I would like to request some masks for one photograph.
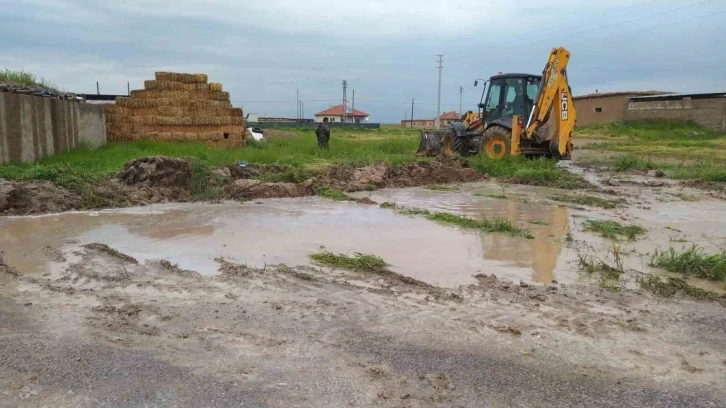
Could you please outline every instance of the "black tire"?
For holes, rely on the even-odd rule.
[[[460,156],[466,156],[469,154],[468,147],[468,142],[463,138],[454,136],[453,147],[453,151]]]
[[[511,130],[500,126],[493,126],[486,130],[482,138],[480,154],[491,159],[502,159],[511,155]]]

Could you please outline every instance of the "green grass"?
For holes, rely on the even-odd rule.
[[[717,301],[726,305],[726,295],[710,292],[690,285],[681,279],[673,278],[667,278],[663,279],[657,276],[647,275],[636,279],[641,288],[663,297],[671,297],[680,292],[687,296],[699,299]]]
[[[603,199],[598,197],[587,195],[557,195],[550,198],[555,201],[569,203],[574,204],[591,206],[600,207],[606,209],[612,209],[616,207],[623,202],[620,200],[611,200]]]
[[[504,194],[494,194],[478,193],[474,193],[473,196],[484,197],[486,197],[494,199],[508,199],[508,197]]]
[[[591,161],[612,167],[618,171],[633,171],[662,170],[669,177],[675,179],[700,179],[716,182],[726,182],[726,167],[722,164],[726,159],[726,136],[721,133],[705,128],[693,122],[681,121],[653,120],[593,125],[576,131],[576,138],[598,138],[604,141],[589,144],[582,148],[617,152],[621,155],[600,160],[596,159]]]
[[[317,195],[326,198],[336,201],[357,201],[355,198],[351,197],[342,191],[337,189],[330,186],[321,186],[316,189]]]
[[[585,127],[577,129],[574,137],[583,137],[622,138],[660,142],[667,141],[696,140],[709,140],[716,139],[724,136],[718,132],[707,129],[692,121],[666,120],[641,120],[639,121],[632,121],[614,122],[595,124]]]
[[[492,160],[482,156],[476,156],[469,159],[470,167],[494,177],[500,177],[509,183],[553,187],[567,189],[579,189],[593,187],[580,176],[558,167],[556,161],[544,158],[529,159],[524,157],[510,157],[500,160]]]
[[[403,208],[398,208],[396,211],[398,214],[414,216],[421,215],[427,215],[427,216],[431,214],[429,210],[425,209],[416,208],[402,207]]]
[[[18,71],[5,68],[4,70],[0,70],[0,82],[12,82],[18,84],[36,86],[48,89],[52,91],[58,92],[56,86],[43,78],[37,78],[33,73],[21,70]]]
[[[529,239],[535,238],[529,230],[517,227],[507,220],[499,219],[485,219],[481,220],[447,213],[438,212],[434,213],[426,214],[425,217],[430,220],[445,224],[453,225],[468,229],[474,229],[491,233],[502,233],[518,237]]]
[[[700,198],[696,196],[689,195],[682,193],[672,193],[671,195],[675,197],[679,198],[683,201],[690,202],[696,202],[700,201]]]
[[[668,271],[701,278],[718,281],[726,280],[726,251],[714,254],[706,254],[703,249],[694,244],[689,248],[684,248],[678,251],[672,247],[666,250],[655,249],[650,262],[652,266],[664,269]]]
[[[640,235],[644,235],[646,232],[642,227],[635,225],[624,225],[615,221],[587,220],[584,223],[584,230],[594,232],[605,238],[616,240],[621,236],[622,236],[632,241],[636,240]]]
[[[623,261],[623,253],[622,248],[618,246],[614,246],[610,251],[612,258],[612,265],[605,261],[594,258],[594,256],[578,254],[578,266],[580,270],[590,274],[595,274],[599,275],[599,286],[604,289],[611,291],[619,291],[623,288],[619,279],[624,272]]]
[[[365,254],[356,252],[352,257],[344,254],[336,254],[325,250],[308,256],[315,262],[327,266],[339,267],[348,269],[370,271],[379,271],[383,270],[389,265],[381,258],[372,254]]]
[[[430,185],[432,186],[427,186],[426,189],[436,191],[457,191],[460,190],[456,187],[449,186],[435,185]]]

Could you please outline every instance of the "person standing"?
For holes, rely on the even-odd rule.
[[[320,148],[329,149],[330,130],[327,124],[329,119],[325,116],[322,123],[319,123],[318,127],[315,132],[317,137],[318,147]]]

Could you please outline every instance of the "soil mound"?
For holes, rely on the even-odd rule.
[[[66,190],[47,181],[35,181],[11,182],[0,179],[0,214],[11,215],[19,215],[33,213],[40,213],[59,212],[72,210],[81,206],[82,200],[79,194]]]
[[[150,156],[128,162],[120,172],[115,177],[130,186],[167,187],[188,188],[191,180],[191,166],[189,162],[183,159],[160,156]]]
[[[228,196],[235,199],[246,198],[246,199],[267,198],[294,197],[310,196],[315,194],[315,189],[312,179],[302,183],[268,183],[252,179],[241,179],[235,181],[228,186],[226,190]]]
[[[389,187],[410,187],[438,183],[471,182],[490,178],[467,166],[466,161],[454,160],[436,161],[409,163],[399,166],[391,166],[385,163],[377,163],[357,169],[347,166],[334,166],[327,175],[327,183],[339,189],[350,192]]]

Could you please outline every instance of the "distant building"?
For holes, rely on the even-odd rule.
[[[322,122],[326,116],[330,122],[337,123],[342,123],[343,121],[344,113],[343,104],[331,107],[314,115],[314,122]],[[364,123],[368,121],[369,114],[354,108],[353,112],[349,112],[345,115],[346,119],[346,123]]]
[[[709,129],[726,133],[726,92],[719,93],[681,94],[665,94],[646,96],[634,96],[629,98],[624,115],[624,120],[637,120],[660,119],[680,120],[693,121]],[[579,122],[579,110],[577,113]]]
[[[245,122],[251,123],[255,123],[260,121],[260,119],[259,114],[255,113],[248,113],[245,118]]]
[[[598,92],[590,94],[573,97],[574,104],[577,116],[577,127],[587,126],[591,124],[623,120],[628,102],[631,97],[659,95],[668,93],[669,92],[657,91],[633,91],[611,92]]]
[[[421,119],[405,120],[401,121],[401,127],[426,128],[433,128],[435,125],[435,119],[434,118],[430,119]],[[445,113],[440,116],[440,123],[441,127],[449,126],[447,125],[452,122],[458,121],[462,118],[458,113],[454,111],[450,111]]]

